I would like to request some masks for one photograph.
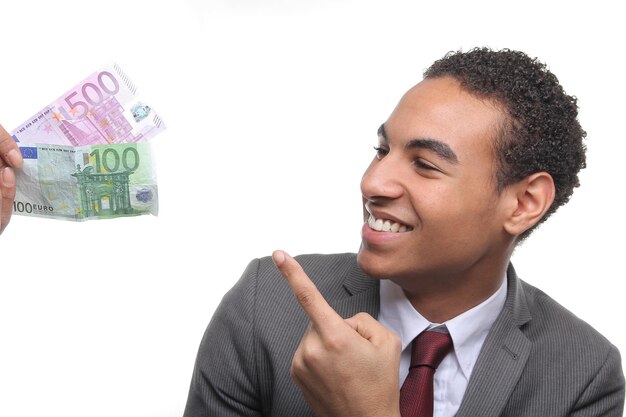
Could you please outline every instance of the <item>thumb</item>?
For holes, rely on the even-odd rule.
[[[395,344],[399,351],[401,348],[401,342],[398,335],[384,326],[370,315],[362,312],[345,320],[346,323],[351,327],[363,338],[376,345],[383,343],[387,344],[388,343]]]

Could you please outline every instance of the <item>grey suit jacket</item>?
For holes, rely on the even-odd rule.
[[[484,344],[474,369],[457,417],[518,416],[522,417],[595,416],[622,417],[624,402],[624,378],[618,350],[600,334],[539,290],[518,279],[511,266],[508,271],[508,291],[505,306],[495,322]],[[293,355],[308,324],[308,320],[269,257],[251,261],[240,280],[225,296],[212,318],[200,345],[184,417],[229,416],[259,416],[304,417],[313,415],[297,386],[290,380],[289,369]],[[329,303],[342,317],[348,317],[364,311],[377,318],[379,310],[379,283],[359,270],[354,253],[334,255],[306,255],[297,258]]]

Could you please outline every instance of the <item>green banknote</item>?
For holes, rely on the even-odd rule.
[[[16,214],[81,221],[100,218],[110,218],[148,214],[156,215],[158,211],[158,195],[156,171],[149,142],[129,143],[81,146],[77,147],[47,144],[20,147],[24,160],[24,167],[16,171],[17,190],[13,208]]]

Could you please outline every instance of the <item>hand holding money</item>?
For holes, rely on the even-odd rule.
[[[1,234],[11,218],[13,199],[15,195],[15,176],[12,167],[16,168],[22,166],[22,160],[21,155],[16,144],[0,124],[0,232]]]

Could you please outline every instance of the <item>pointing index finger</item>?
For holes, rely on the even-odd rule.
[[[297,261],[283,251],[277,250],[272,255],[273,260],[279,270],[290,286],[298,302],[309,318],[316,329],[323,337],[325,333],[339,325],[345,326],[344,320],[327,302]]]

